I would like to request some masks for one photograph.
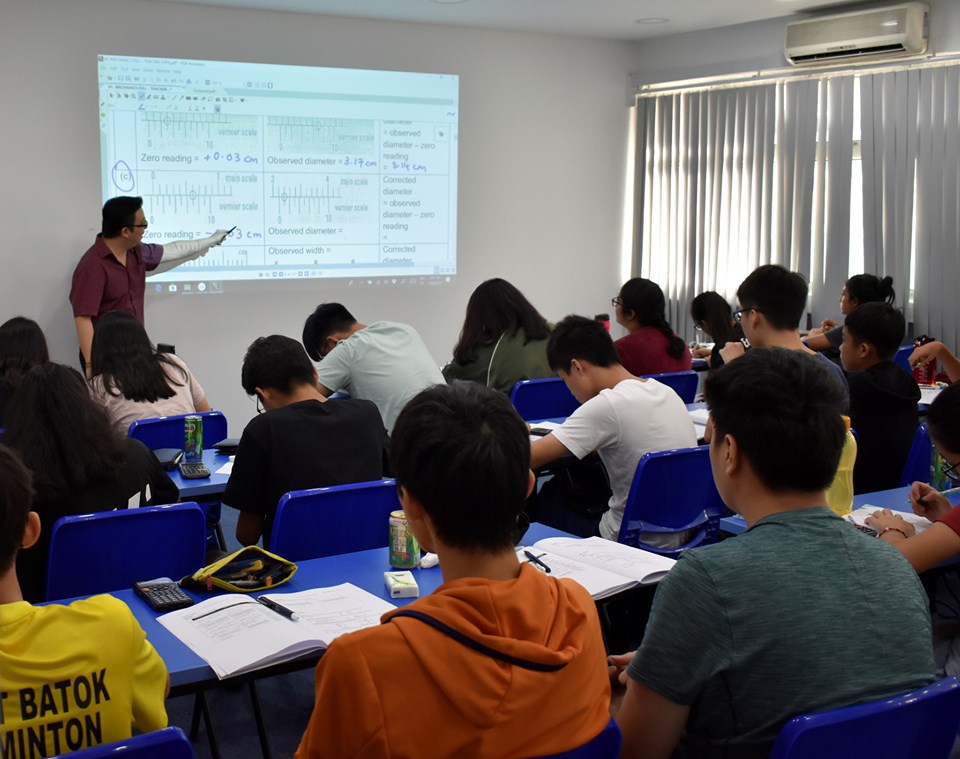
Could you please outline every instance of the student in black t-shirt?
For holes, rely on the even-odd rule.
[[[317,374],[302,345],[289,337],[273,335],[256,339],[248,349],[242,366],[241,383],[248,395],[255,396],[265,412],[252,419],[244,430],[235,458],[232,473],[223,497],[223,504],[240,510],[236,536],[241,545],[254,545],[262,536],[264,547],[268,546],[279,499],[289,491],[381,479],[383,475],[387,444],[387,435],[377,407],[367,400],[327,400],[317,387]]]
[[[919,423],[918,403],[920,399],[920,391],[914,378],[892,360],[905,334],[905,319],[901,312],[887,303],[871,302],[860,306],[848,314],[843,327],[843,340],[840,347],[841,360],[848,375],[851,425],[858,435],[858,450],[853,473],[854,493],[866,493],[898,487],[901,473]]]

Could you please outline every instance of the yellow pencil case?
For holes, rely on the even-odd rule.
[[[257,546],[247,546],[181,579],[179,585],[194,590],[211,590],[216,589],[234,592],[255,592],[276,587],[288,581],[296,572],[298,566]]]

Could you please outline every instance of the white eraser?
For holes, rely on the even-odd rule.
[[[428,552],[422,556],[420,563],[420,567],[424,569],[431,568],[437,566],[439,562],[439,558],[436,553]]]
[[[389,571],[384,573],[385,582],[388,590],[392,598],[419,598],[419,588],[413,574],[409,571]]]

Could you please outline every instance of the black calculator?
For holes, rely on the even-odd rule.
[[[182,478],[189,479],[210,478],[211,474],[210,470],[201,462],[182,462],[178,465]]]
[[[135,592],[147,601],[154,610],[163,612],[175,610],[193,605],[193,599],[187,594],[174,582],[169,578],[160,578],[152,580],[133,583]]]

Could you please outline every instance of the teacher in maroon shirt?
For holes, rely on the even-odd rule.
[[[229,233],[221,229],[204,239],[172,242],[161,245],[141,242],[148,225],[140,197],[119,196],[106,201],[102,214],[102,230],[91,247],[83,256],[74,271],[70,296],[81,355],[89,376],[90,351],[95,328],[100,317],[111,310],[131,313],[143,324],[146,272],[160,273],[204,255],[212,247],[221,243]]]

